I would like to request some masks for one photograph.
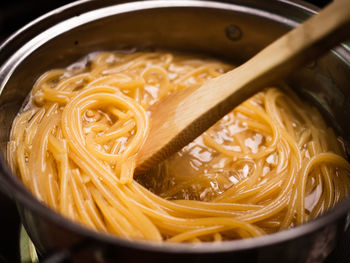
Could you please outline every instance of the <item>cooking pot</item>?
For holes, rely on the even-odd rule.
[[[348,228],[349,222],[350,198],[346,199],[322,216],[312,221],[292,229],[256,238],[218,243],[195,244],[175,244],[125,240],[115,236],[95,232],[68,220],[36,200],[14,175],[10,171],[6,162],[6,147],[12,122],[31,89],[36,79],[44,72],[53,68],[65,67],[91,52],[101,50],[160,49],[184,52],[201,53],[238,64],[248,59],[273,40],[316,12],[315,8],[299,1],[275,0],[232,0],[228,2],[194,1],[149,1],[131,2],[98,0],[76,2],[58,9],[36,20],[13,35],[0,48],[0,124],[1,174],[0,179],[1,189],[16,202],[24,225],[39,254],[45,257],[47,262],[69,261],[78,262],[209,262],[216,260],[228,260],[232,262],[305,262],[309,263],[322,262],[333,249]],[[321,59],[314,61],[291,76],[287,81],[296,92],[319,108],[329,123],[346,142],[350,140],[350,60],[349,47],[343,45],[334,49]]]

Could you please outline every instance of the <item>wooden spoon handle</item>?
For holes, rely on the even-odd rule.
[[[350,36],[350,0],[336,0],[319,13],[268,46],[244,64],[229,72],[209,81],[199,88],[190,88],[176,92],[151,108],[151,127],[149,136],[137,155],[136,172],[140,173],[154,166],[193,140],[236,106],[270,84],[284,77],[313,59],[318,57],[340,42]]]

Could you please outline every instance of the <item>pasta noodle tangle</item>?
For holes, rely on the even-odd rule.
[[[319,216],[349,194],[350,186],[349,174],[350,167],[340,140],[326,124],[316,109],[304,103],[286,87],[265,89],[237,107],[206,132],[176,154],[145,175],[134,179],[133,173],[138,150],[147,136],[149,128],[148,108],[172,92],[191,86],[199,86],[209,79],[228,71],[232,66],[212,59],[158,52],[136,52],[132,53],[102,52],[92,54],[83,60],[67,68],[48,71],[39,78],[34,86],[27,104],[14,121],[8,145],[8,160],[13,171],[36,197],[53,209],[70,219],[92,229],[117,235],[123,238],[175,242],[220,242],[226,240],[254,237],[290,228]]]

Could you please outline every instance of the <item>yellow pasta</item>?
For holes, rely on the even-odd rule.
[[[283,84],[279,89],[271,87],[257,94],[237,107],[206,132],[176,154],[146,174],[135,178],[133,174],[138,151],[147,136],[150,123],[148,115],[148,108],[172,92],[192,86],[199,86],[208,80],[230,70],[232,66],[212,59],[158,52],[102,52],[89,55],[87,60],[64,69],[57,69],[46,72],[36,82],[30,95],[30,100],[14,121],[8,145],[8,160],[14,172],[38,199],[67,218],[94,230],[117,235],[123,238],[175,242],[222,242],[226,240],[254,237],[290,228],[319,216],[344,198],[350,191],[350,167],[340,140],[326,124],[316,109],[303,102]]]

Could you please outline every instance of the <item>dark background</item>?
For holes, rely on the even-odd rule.
[[[18,29],[29,22],[43,14],[55,8],[59,7],[68,3],[73,2],[72,0],[10,0],[12,1],[4,0],[0,0],[0,43]],[[19,262],[18,243],[20,221],[14,204],[6,197],[0,193],[0,212],[1,210],[0,219],[0,263],[6,262],[11,263]],[[325,6],[330,0],[309,0],[309,2],[320,7]]]

